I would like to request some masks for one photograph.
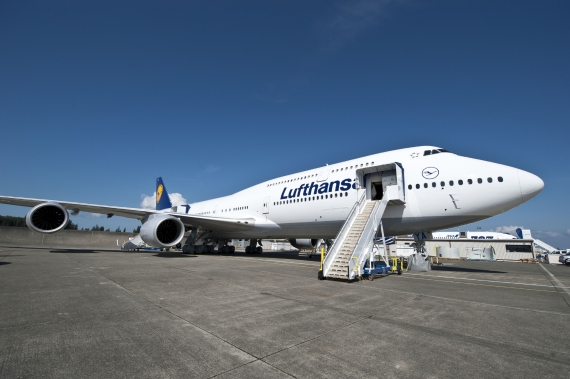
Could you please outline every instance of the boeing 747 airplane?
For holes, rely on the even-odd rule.
[[[513,167],[457,155],[437,147],[421,146],[380,153],[304,171],[266,181],[228,196],[172,208],[161,180],[157,187],[157,210],[98,205],[63,201],[0,196],[0,203],[33,207],[26,216],[28,228],[41,233],[53,233],[63,229],[69,221],[69,213],[90,212],[138,219],[142,222],[141,237],[149,246],[170,247],[181,243],[186,230],[193,230],[184,247],[194,252],[218,244],[223,251],[232,251],[225,243],[232,239],[247,239],[251,241],[248,252],[259,251],[258,240],[272,238],[289,239],[297,246],[313,246],[318,239],[336,239],[335,245],[344,241],[349,231],[366,239],[380,233],[378,228],[381,219],[385,235],[398,235],[432,231],[459,226],[491,217],[513,208],[536,196],[543,188],[544,182],[536,175]],[[356,227],[358,223],[363,224],[363,231]]]

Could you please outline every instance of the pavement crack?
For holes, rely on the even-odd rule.
[[[555,289],[561,296],[566,304],[570,307],[570,290],[569,290],[547,269],[540,263],[539,264],[539,265],[543,271],[546,277]],[[563,296],[566,295],[568,296]]]
[[[13,254],[13,251],[10,252],[2,257],[2,259],[0,259],[0,261],[2,261],[6,258],[12,254]]]
[[[238,369],[246,366],[259,361],[272,367],[282,373],[292,378],[297,378],[297,377],[284,371],[273,365],[260,359],[255,359],[254,361],[248,362],[225,371],[209,377],[207,378],[210,379],[215,378],[220,376],[234,371]]]
[[[118,287],[147,302],[159,309],[170,314],[171,315],[205,333],[225,343],[239,351],[243,353],[247,356],[253,358],[249,363],[259,359],[259,358],[221,337],[199,326],[184,318],[156,303],[151,300],[144,297],[121,285],[115,281],[108,277],[88,267],[81,262],[71,257],[66,254],[70,259],[87,268],[95,273],[100,276],[108,280],[113,283]]]
[[[368,315],[360,318],[351,322],[330,330],[313,337],[300,342],[266,355],[259,359],[263,360],[269,357],[284,351],[290,350],[291,349],[305,344],[315,340],[324,336],[338,331],[356,324],[373,317],[372,315]],[[267,363],[266,361],[263,362]]]
[[[412,329],[416,331],[442,337],[453,340],[462,340],[467,343],[475,344],[491,349],[489,350],[500,352],[506,350],[524,355],[530,358],[538,358],[555,363],[570,366],[570,362],[567,359],[567,353],[553,350],[547,352],[539,351],[534,345],[517,346],[512,343],[507,343],[499,341],[494,341],[469,334],[459,333],[437,328],[412,323],[373,315],[372,319],[383,323],[407,329]]]

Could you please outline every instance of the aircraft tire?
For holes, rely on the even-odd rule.
[[[255,249],[255,253],[257,254],[261,254],[263,253],[263,249],[262,247],[258,247]]]

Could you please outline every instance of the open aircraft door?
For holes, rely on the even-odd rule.
[[[391,199],[388,205],[399,204],[405,204],[405,179],[403,166],[398,162],[370,166],[358,169],[356,171],[358,186],[366,190],[367,194],[366,199],[380,201],[389,186],[391,191],[397,191],[397,197],[392,193]]]
[[[395,166],[397,182],[399,195],[399,199],[400,199],[402,204],[405,203],[405,182],[404,171],[403,166],[398,162],[394,162]]]

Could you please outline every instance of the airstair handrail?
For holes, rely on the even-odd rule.
[[[326,276],[330,267],[348,232],[354,220],[360,214],[363,207],[366,202],[366,191],[364,191],[359,200],[355,203],[348,216],[343,226],[337,235],[335,240],[328,251],[323,264],[323,274]]]

